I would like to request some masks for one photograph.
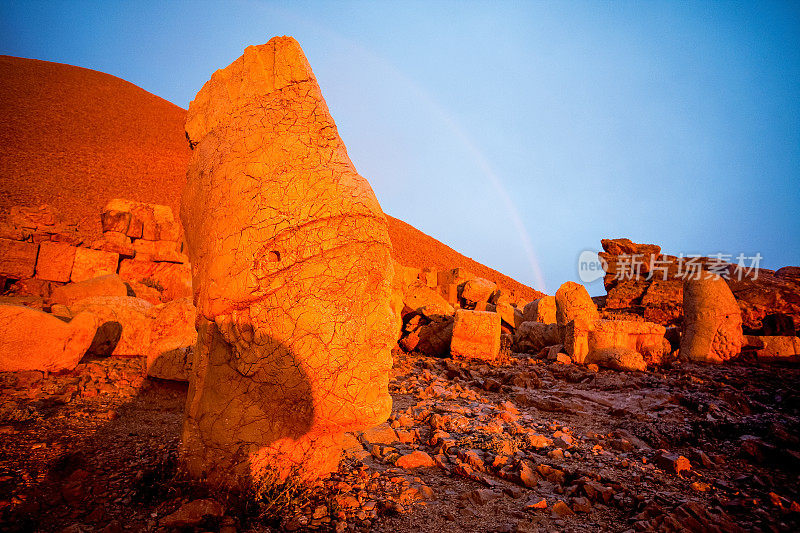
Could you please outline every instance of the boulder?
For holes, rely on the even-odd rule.
[[[547,324],[535,321],[527,321],[522,323],[515,333],[514,342],[514,351],[521,353],[537,353],[544,347],[560,344],[561,340],[557,324]]]
[[[565,282],[558,290],[555,295],[556,305],[556,322],[561,326],[565,326],[571,321],[577,319],[589,324],[594,322],[599,319],[599,314],[596,306],[584,286],[574,282]]]
[[[463,287],[461,296],[465,300],[473,304],[480,302],[488,302],[490,298],[497,288],[496,284],[483,278],[476,277],[466,282]]]
[[[689,279],[684,282],[684,330],[681,340],[680,356],[696,362],[721,363],[740,354],[744,341],[740,309],[727,283],[721,277],[710,274],[702,279]]]
[[[25,307],[0,304],[0,367],[0,372],[37,370],[54,372],[74,369],[84,355],[91,344],[99,323],[98,318],[90,313],[79,313],[68,323],[48,314]]]
[[[96,296],[79,300],[68,307],[73,315],[83,312],[90,312],[99,318],[100,322],[94,341],[88,351],[93,354],[107,356],[113,355],[117,356],[148,355],[150,348],[152,327],[149,312],[152,306],[149,302],[134,297],[122,296]]]
[[[58,287],[53,290],[49,300],[53,304],[60,304],[68,307],[76,302],[87,298],[104,296],[113,297],[123,297],[128,295],[128,290],[125,284],[119,276],[115,274],[111,274],[102,276],[79,282],[71,283]]]
[[[146,203],[124,199],[111,199],[101,212],[101,221],[104,232],[114,231],[136,239],[145,239],[151,241],[168,241],[177,242],[180,238],[180,226],[169,206]]]
[[[523,322],[533,321],[547,324],[556,323],[556,300],[554,296],[544,296],[544,297],[534,300],[525,305],[523,309]]]
[[[479,359],[491,361],[498,359],[500,348],[501,324],[500,316],[493,312],[464,310],[460,309],[455,312],[453,331],[450,349],[453,357],[465,359]]]
[[[231,65],[215,72],[189,105],[185,129],[192,151],[180,211],[192,266],[194,299],[198,314],[198,348],[193,357],[181,449],[181,463],[189,475],[219,486],[241,488],[294,474],[310,481],[338,468],[343,433],[373,426],[387,419],[393,402],[387,390],[397,323],[391,309],[393,271],[387,221],[369,184],[355,171],[300,45],[290,37],[273,37],[266,45],[248,47]]]
[[[147,376],[174,381],[188,381],[189,379],[197,334],[189,335],[182,338],[178,337],[170,337],[158,340],[152,343],[147,354]]]

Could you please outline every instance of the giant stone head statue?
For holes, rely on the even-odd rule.
[[[218,484],[237,486],[275,472],[282,478],[297,470],[308,479],[336,469],[341,448],[339,444],[342,432],[370,427],[385,420],[392,407],[387,385],[396,325],[390,308],[392,265],[386,219],[367,181],[358,174],[350,160],[309,65],[298,43],[291,37],[275,37],[265,45],[248,47],[240,58],[211,76],[189,107],[185,131],[193,149],[180,209],[191,259],[199,335],[186,410],[182,449],[183,463],[190,473]]]

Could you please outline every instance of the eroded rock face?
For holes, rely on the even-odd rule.
[[[290,37],[275,37],[265,45],[248,47],[240,58],[212,76],[189,107],[185,130],[194,149],[180,208],[192,266],[194,298],[198,314],[198,344],[193,361],[182,446],[183,462],[190,474],[224,486],[254,483],[274,474],[284,478],[298,468],[302,477],[315,478],[337,468],[343,432],[367,428],[386,419],[392,406],[387,386],[396,326],[391,306],[392,265],[386,219],[369,185],[353,167],[309,65],[298,43]]]
[[[740,309],[727,283],[720,276],[713,276],[706,279],[684,281],[684,331],[681,341],[680,355],[696,362],[721,363],[740,354],[745,339],[742,332],[742,321]]]

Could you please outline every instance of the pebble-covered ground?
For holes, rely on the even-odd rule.
[[[313,488],[280,485],[257,501],[232,494],[213,493],[181,476],[177,466],[177,450],[186,385],[143,378],[142,359],[114,358],[86,361],[73,372],[57,375],[34,372],[0,375],[0,530],[92,532],[145,531],[443,531],[800,531],[800,370],[797,366],[729,365],[716,367],[684,364],[656,373],[592,372],[581,367],[512,355],[505,364],[496,366],[397,353],[391,389],[395,408],[388,423],[358,435],[348,435],[340,471]]]

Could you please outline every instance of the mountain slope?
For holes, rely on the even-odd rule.
[[[66,220],[78,222],[81,233],[88,239],[100,236],[99,211],[109,199],[116,197],[169,205],[177,213],[190,152],[183,129],[185,110],[117,77],[84,68],[38,60],[0,56],[0,211],[15,205],[50,204],[65,215]],[[399,220],[389,216],[389,228],[396,260],[407,266],[445,268],[461,267],[515,291],[519,297],[527,299],[538,297],[540,293],[458,253],[440,242]]]

